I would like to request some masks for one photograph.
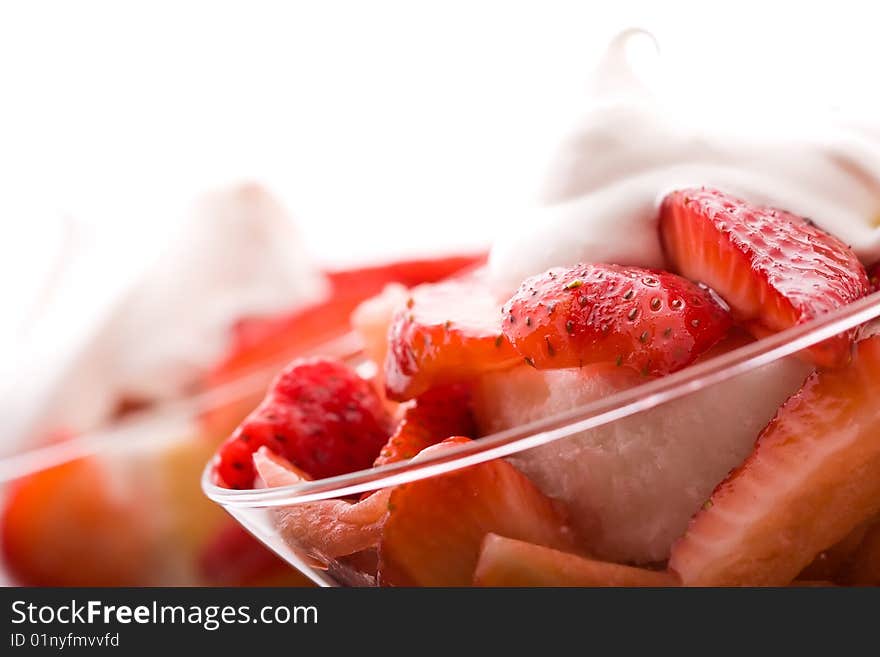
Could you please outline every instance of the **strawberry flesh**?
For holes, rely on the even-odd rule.
[[[517,292],[503,308],[505,333],[528,364],[539,369],[570,368],[596,363],[611,363],[628,366],[646,375],[663,375],[686,366],[725,336],[731,324],[730,316],[709,291],[679,276],[665,272],[613,265],[580,264],[570,268],[555,268],[525,281]]]
[[[433,389],[414,400],[407,402],[403,415],[395,431],[382,449],[374,464],[378,466],[412,458],[424,449],[449,437],[459,435],[476,435],[476,427],[471,405],[471,393],[468,386],[457,384]]]
[[[797,579],[803,581],[834,581],[838,579],[845,568],[853,559],[854,555],[862,543],[876,519],[872,519],[859,525],[840,541],[819,553],[807,567],[799,574]]]
[[[749,325],[758,338],[769,332],[777,332],[817,317],[864,296],[869,290],[868,278],[864,268],[850,248],[838,239],[822,231],[807,219],[778,209],[752,206],[736,198],[711,189],[686,189],[670,193],[662,202],[660,213],[660,231],[665,253],[676,271],[693,280],[701,281],[716,290],[730,306],[736,319]],[[830,339],[811,349],[810,354],[818,364],[828,366],[845,364],[849,358],[853,332]]]
[[[434,386],[467,381],[484,372],[508,368],[521,360],[501,331],[500,304],[481,275],[474,274],[440,283],[415,287],[404,305],[395,314],[389,330],[389,347],[384,366],[386,392],[390,399],[402,401],[418,396]]]
[[[263,402],[244,421],[221,447],[215,465],[218,483],[231,488],[253,488],[255,472],[252,459],[253,453],[262,446],[283,457],[315,479],[342,474],[370,467],[387,439],[390,427],[390,419],[381,399],[371,385],[345,364],[327,359],[298,359],[286,367],[276,379]]]
[[[384,584],[411,586],[462,586],[471,584],[484,537],[489,532],[563,549],[571,549],[573,543],[564,512],[558,503],[545,496],[521,473],[506,461],[499,459],[450,473],[401,485],[392,490],[388,504],[389,515],[385,523],[379,548],[380,562],[380,579]],[[423,454],[470,442],[467,438],[455,437],[428,448]]]
[[[819,553],[842,540],[860,524],[880,512],[880,406],[876,402],[880,389],[880,334],[858,342],[852,362],[844,368],[816,372],[807,379],[802,388],[785,403],[760,436],[750,457],[719,486],[704,507],[693,519],[685,535],[673,547],[669,565],[687,585],[784,585],[790,583]]]
[[[846,566],[838,576],[839,581],[848,585],[863,586],[880,586],[880,518],[876,518],[868,528],[860,544],[851,557]]]
[[[484,539],[473,582],[478,586],[497,587],[663,587],[678,585],[677,579],[667,572],[642,569],[610,562],[598,561],[574,554],[489,533]]]

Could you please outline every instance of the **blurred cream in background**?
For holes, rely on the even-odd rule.
[[[259,184],[244,183],[206,193],[182,214],[170,238],[155,247],[157,253],[135,276],[119,285],[102,252],[109,246],[92,235],[92,244],[69,235],[43,293],[31,309],[30,325],[13,357],[21,374],[2,381],[4,416],[10,439],[60,429],[79,433],[95,429],[112,416],[121,398],[141,403],[175,399],[186,393],[198,376],[215,364],[228,349],[230,330],[241,317],[277,314],[323,297],[328,287],[307,251],[294,222],[283,206]]]

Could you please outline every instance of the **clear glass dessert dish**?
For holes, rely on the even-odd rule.
[[[866,345],[880,316],[880,293],[875,293],[823,316],[755,341],[745,340],[721,350],[715,350],[681,371],[632,385],[617,385],[614,373],[599,372],[574,384],[561,373],[558,384],[539,392],[544,402],[528,412],[496,418],[498,430],[468,442],[421,454],[417,458],[334,477],[263,489],[233,490],[213,484],[211,463],[204,470],[201,483],[204,493],[295,568],[321,586],[516,584],[583,585],[676,584],[679,576],[666,570],[670,552],[686,533],[694,515],[709,507],[713,490],[751,454],[757,438],[783,405],[815,371],[803,351],[839,334],[854,331]],[[400,510],[395,492],[444,480],[455,491],[416,510],[420,517],[389,536],[388,525],[374,538],[339,547],[358,518],[340,518],[340,511],[373,493],[387,515],[379,523],[406,512],[411,519],[419,495],[398,498],[411,506],[409,512]],[[522,487],[535,487],[543,499],[566,500],[564,536],[533,521],[533,490]],[[806,559],[794,582],[831,579],[829,563],[840,569],[833,546],[823,544],[817,554]],[[481,475],[496,483],[499,495],[491,509],[469,497],[470,474],[495,465]],[[499,374],[501,386],[531,385],[518,370]],[[346,358],[351,365],[368,368],[372,365],[355,351]],[[803,508],[794,503],[790,523],[803,523]],[[852,368],[844,367],[833,375],[844,382]],[[533,543],[559,550],[530,552]],[[564,411],[549,413],[554,397]],[[821,429],[823,419],[819,416],[813,429]],[[793,482],[792,500],[800,494]],[[571,385],[582,391],[572,398]]]

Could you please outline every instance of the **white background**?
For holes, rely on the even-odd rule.
[[[550,149],[578,111],[583,82],[610,37],[621,28],[638,25],[656,34],[665,65],[691,81],[695,93],[704,79],[729,80],[729,95],[753,95],[758,106],[783,93],[811,104],[876,104],[880,90],[880,23],[867,2],[800,3],[730,2],[339,3],[49,2],[0,3],[0,289],[6,302],[0,340],[9,345],[63,234],[61,217],[72,217],[114,244],[120,233],[142,235],[140,250],[127,246],[115,263],[120,272],[156,250],[190,196],[218,184],[245,178],[265,182],[291,207],[315,256],[331,265],[484,243],[504,228],[507,211],[531,200]]]

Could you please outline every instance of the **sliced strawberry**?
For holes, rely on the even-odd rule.
[[[412,290],[409,300],[396,313],[389,331],[389,349],[385,361],[385,381],[387,394],[391,399],[402,401],[419,395],[434,386],[465,381],[484,372],[511,367],[521,360],[501,331],[500,304],[481,274],[472,275],[437,284],[420,286]]]
[[[462,586],[471,584],[483,537],[490,532],[564,549],[572,549],[572,534],[566,523],[566,516],[560,505],[544,495],[522,474],[506,461],[499,459],[447,474],[398,486],[391,493],[388,505],[389,512],[379,548],[381,581],[393,585],[443,586]],[[452,446],[469,442],[468,438],[454,437],[426,449],[421,454],[426,455]]]
[[[338,557],[354,554],[375,546],[379,543],[381,532],[387,513],[390,490],[380,490],[355,504],[342,500],[322,500],[273,509],[275,525],[283,539],[293,548],[314,558],[325,564]],[[253,456],[256,469],[267,487],[276,487],[297,484],[310,478],[280,457],[262,447]]]
[[[632,267],[581,264],[570,268],[555,268],[526,280],[504,308],[504,332],[529,364],[539,369],[572,368],[594,363],[612,363],[629,366],[647,375],[662,375],[683,368],[725,336],[731,324],[728,314],[708,291],[685,279],[669,273]]]
[[[788,587],[813,588],[818,588],[833,587],[838,586],[832,580],[818,580],[798,579],[789,584]]]
[[[248,416],[219,451],[215,467],[219,483],[232,488],[252,488],[254,480],[253,453],[262,445],[283,456],[314,478],[328,477],[370,467],[387,439],[390,428],[390,418],[374,387],[345,364],[327,359],[301,359],[293,362],[279,374],[261,405]]]
[[[838,579],[845,584],[859,586],[880,586],[880,518],[875,518],[866,531],[859,545],[850,557],[846,565],[838,575]]]
[[[574,554],[489,533],[483,542],[474,577],[474,583],[479,586],[500,587],[657,587],[679,586],[677,579],[668,572],[650,570],[594,560]]]
[[[713,287],[727,302],[737,319],[752,325],[758,337],[767,332],[776,332],[817,317],[864,296],[870,290],[865,270],[851,249],[838,239],[822,231],[808,220],[781,210],[753,206],[718,191],[706,189],[688,189],[670,193],[661,204],[660,231],[667,257],[677,272]],[[818,364],[830,366],[847,363],[854,332],[830,339],[811,349],[810,353]]]
[[[145,520],[148,511],[136,500],[125,500],[113,494],[107,472],[93,459],[84,459],[55,467],[27,477],[11,485],[8,492],[2,517],[1,536],[3,561],[17,584],[35,586],[148,586],[160,579],[154,560],[154,546],[149,539],[151,528]]]
[[[862,523],[850,532],[840,541],[817,554],[813,560],[798,576],[798,580],[827,581],[833,581],[839,576],[859,548],[874,521],[874,518]]]
[[[382,449],[373,466],[378,466],[412,458],[424,449],[449,437],[459,435],[476,435],[476,425],[473,415],[471,401],[471,393],[469,387],[459,384],[432,389],[416,399],[407,403],[400,421],[395,431]]]
[[[669,564],[686,585],[784,585],[792,581],[821,551],[842,540],[853,529],[880,510],[880,406],[876,402],[880,389],[880,335],[858,342],[852,362],[843,369],[814,372],[799,391],[788,400],[758,438],[752,455],[717,488],[706,506],[693,519],[685,535],[673,547]]]

